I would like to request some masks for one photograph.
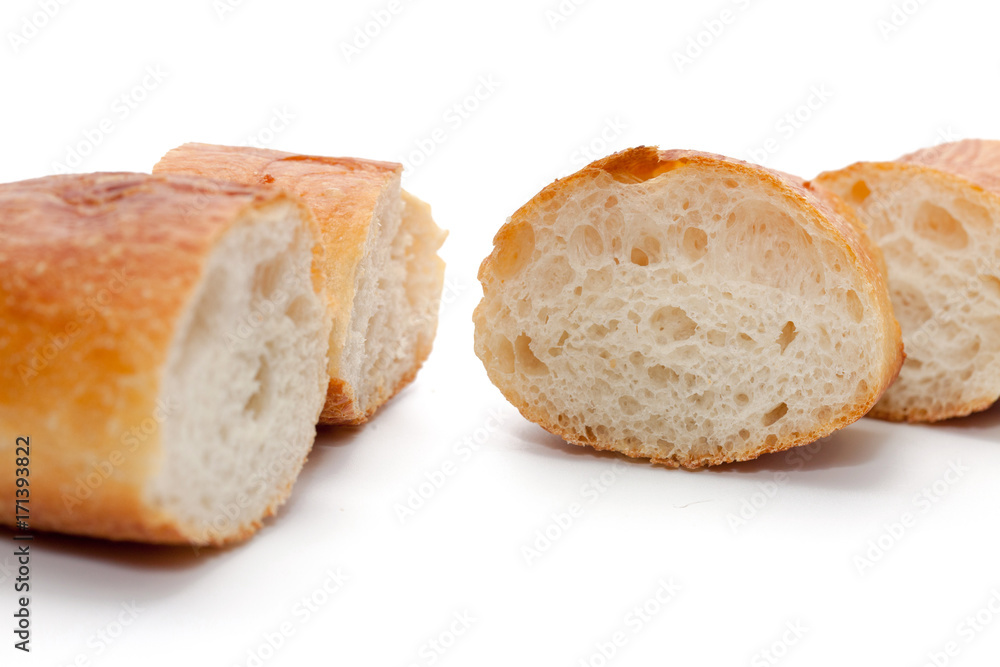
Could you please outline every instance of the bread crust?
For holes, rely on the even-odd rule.
[[[402,165],[362,159],[311,156],[250,147],[233,147],[189,143],[169,151],[153,169],[153,173],[182,173],[247,184],[272,184],[300,197],[312,212],[319,226],[325,250],[322,268],[327,282],[328,309],[334,322],[329,354],[330,384],[319,423],[328,424],[359,425],[368,421],[378,408],[411,382],[430,352],[430,345],[420,346],[412,367],[394,387],[376,387],[374,394],[379,398],[363,409],[356,390],[343,371],[343,359],[350,329],[358,272],[372,229],[376,208],[402,174]]]
[[[146,428],[171,407],[158,404],[164,371],[179,322],[200,282],[204,265],[218,240],[247,212],[279,204],[296,206],[309,221],[306,207],[275,188],[249,187],[183,176],[113,173],[48,177],[0,186],[0,360],[0,498],[0,523],[14,525],[14,439],[30,436],[30,523],[31,528],[114,539],[161,543],[225,543],[248,537],[260,523],[233,527],[233,531],[199,539],[192,527],[152,507],[146,497],[147,485],[158,468],[162,454],[159,427]],[[314,271],[314,289],[323,289],[319,274]],[[272,510],[287,494],[290,481]]]
[[[967,139],[922,149],[888,162],[858,162],[839,170],[824,172],[814,179],[821,189],[832,188],[834,182],[860,180],[870,169],[898,178],[905,178],[922,175],[943,184],[976,190],[992,200],[1000,210],[1000,141],[975,139]],[[954,402],[937,409],[904,410],[891,408],[883,401],[873,407],[868,416],[894,422],[931,423],[964,416],[987,409],[997,402],[998,396],[990,395],[976,398],[963,403]]]
[[[903,361],[902,341],[898,324],[893,315],[878,251],[866,236],[864,225],[857,219],[852,210],[831,194],[813,187],[802,179],[724,156],[691,150],[662,150],[645,146],[623,151],[594,162],[575,174],[552,183],[516,212],[494,237],[494,250],[482,263],[478,276],[486,296],[503,284],[500,256],[513,251],[519,226],[530,220],[537,220],[541,204],[570,193],[579,182],[592,176],[595,170],[604,171],[616,180],[627,182],[647,181],[674,169],[698,169],[737,174],[752,178],[799,204],[805,214],[848,251],[860,269],[869,298],[877,305],[885,345],[878,353],[883,373],[862,398],[825,422],[818,423],[808,432],[769,444],[763,441],[744,446],[734,455],[719,454],[677,459],[658,459],[642,452],[641,447],[618,442],[602,442],[574,430],[561,427],[558,422],[559,415],[549,414],[511,392],[506,392],[491,369],[487,367],[493,381],[523,416],[570,443],[600,450],[616,451],[634,458],[651,458],[652,462],[671,467],[697,468],[753,458],[815,441],[859,419],[867,413],[897,376]],[[473,316],[478,331],[489,326],[482,316],[482,303]]]

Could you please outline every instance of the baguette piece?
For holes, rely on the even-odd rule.
[[[475,311],[475,349],[493,382],[524,416],[572,443],[691,468],[749,459],[816,440],[864,416],[894,378],[902,361],[901,341],[876,253],[848,209],[834,198],[809,188],[799,179],[718,155],[641,147],[614,154],[544,188],[501,228],[479,274],[485,295]]]
[[[302,198],[318,220],[326,252],[323,268],[326,277],[328,306],[334,323],[330,341],[329,388],[321,420],[323,424],[362,424],[382,405],[412,381],[430,352],[435,334],[445,266],[436,253],[446,235],[432,220],[429,206],[400,188],[402,165],[357,159],[308,156],[263,149],[187,144],[169,152],[154,168],[154,173],[181,173],[205,176],[246,184],[271,183]]]
[[[841,196],[868,226],[872,237],[882,248],[889,270],[889,284],[895,311],[903,330],[907,358],[898,380],[873,409],[872,416],[895,421],[932,422],[984,410],[1000,399],[1000,141],[964,140],[918,151],[892,162],[864,162],[818,176],[815,182]]]
[[[0,186],[0,524],[15,524],[15,446],[19,437],[29,437],[30,528],[113,539],[161,543],[219,544],[245,539],[286,499],[312,444],[326,386],[326,352],[330,326],[316,254],[322,252],[314,222],[301,203],[276,189],[218,183],[188,177],[119,173],[57,176]]]

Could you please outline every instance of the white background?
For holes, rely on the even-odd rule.
[[[234,548],[203,553],[40,535],[34,547],[34,651],[27,657],[12,649],[12,547],[0,549],[2,664],[161,665],[924,665],[952,641],[955,656],[936,655],[936,664],[995,665],[1000,651],[1000,616],[986,606],[1000,610],[1000,409],[940,426],[906,426],[863,420],[814,447],[702,472],[672,471],[568,446],[521,418],[493,387],[472,351],[471,311],[481,294],[474,273],[504,219],[551,180],[611,151],[642,144],[709,150],[756,161],[806,177],[862,159],[887,159],[952,137],[1000,137],[997,36],[1000,6],[993,2],[900,0],[652,2],[596,0],[577,5],[552,2],[409,0],[358,54],[343,49],[389,0],[353,2],[175,0],[171,2],[68,1],[47,19],[33,0],[5,0],[0,15],[0,182],[45,175],[72,160],[74,170],[148,170],[166,150],[184,142],[259,143],[283,150],[407,161],[406,187],[432,204],[439,224],[447,229],[448,281],[435,351],[416,381],[363,429],[323,431],[288,504],[252,541]],[[404,522],[397,512],[412,492],[447,469],[452,472]],[[348,580],[330,595],[322,587],[337,569]],[[565,515],[575,503],[582,507],[566,529]],[[307,613],[302,598],[321,600]],[[662,593],[661,579],[679,590]]]

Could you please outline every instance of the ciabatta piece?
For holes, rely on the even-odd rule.
[[[308,156],[261,149],[187,144],[169,152],[154,168],[154,173],[181,173],[199,175],[247,184],[269,183],[302,197],[319,223],[326,252],[323,266],[327,284],[328,305],[334,324],[330,342],[329,391],[320,422],[328,424],[360,424],[412,380],[429,354],[436,331],[438,309],[443,282],[444,262],[435,254],[446,236],[431,219],[430,207],[400,188],[402,165],[357,159]]]
[[[524,416],[572,443],[616,451],[673,466],[697,467],[747,459],[813,441],[864,416],[894,377],[902,361],[900,336],[876,257],[846,207],[789,176],[716,155],[642,147],[615,154],[545,188],[502,227],[479,273],[485,295],[475,312],[475,349],[492,380]]]
[[[863,163],[820,175],[814,182],[835,192],[854,207],[885,255],[893,304],[904,334],[906,361],[898,379],[871,412],[873,416],[891,420],[934,421],[965,415],[990,407],[1000,396],[1000,141],[967,140],[925,149],[891,162]]]
[[[311,446],[326,387],[326,352],[330,328],[316,254],[320,251],[317,229],[301,203],[276,189],[221,184],[189,177],[134,174],[92,174],[51,177],[0,186],[0,458],[0,522],[13,526],[15,516],[15,446],[19,436],[29,437],[30,528],[107,538],[162,543],[222,544],[248,537],[286,498]]]

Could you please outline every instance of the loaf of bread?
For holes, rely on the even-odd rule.
[[[856,210],[885,256],[893,305],[903,331],[907,357],[898,380],[872,410],[873,416],[896,421],[935,421],[983,410],[1000,399],[1000,141],[967,140],[922,150],[891,162],[864,162],[818,176],[815,182],[839,195]]]
[[[717,155],[642,147],[614,154],[544,188],[501,228],[479,274],[485,295],[475,312],[475,349],[494,384],[527,418],[572,443],[649,459],[668,466],[698,467],[748,459],[815,440],[864,416],[895,377],[902,362],[902,345],[877,255],[851,211],[835,198],[813,190],[799,179]]]
[[[205,176],[246,184],[269,183],[302,197],[318,221],[326,251],[324,264],[329,308],[334,323],[330,342],[329,389],[320,422],[328,424],[361,424],[383,404],[412,381],[431,349],[435,333],[445,265],[436,253],[446,236],[433,222],[428,205],[400,189],[402,165],[357,159],[307,156],[262,149],[187,144],[169,152],[154,168],[154,173],[181,173]]]
[[[189,177],[118,173],[60,176],[0,185],[0,508],[0,523],[15,525],[15,492],[28,480],[27,524],[30,528],[106,538],[161,543],[220,544],[247,538],[286,498],[312,444],[326,386],[326,356],[330,325],[319,267],[318,231],[306,207],[277,189],[216,183]]]

